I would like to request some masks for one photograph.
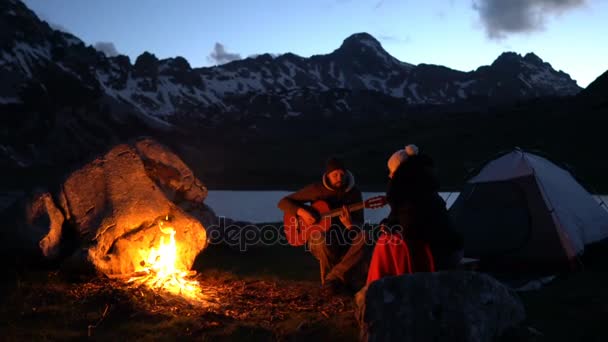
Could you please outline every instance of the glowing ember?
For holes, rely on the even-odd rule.
[[[136,272],[137,276],[132,277],[127,281],[138,285],[142,284],[152,289],[160,289],[165,290],[172,294],[180,295],[188,299],[203,300],[201,288],[198,282],[187,278],[196,274],[196,271],[181,270],[176,268],[176,262],[178,257],[175,239],[175,230],[171,227],[163,227],[162,220],[159,224],[159,230],[167,236],[161,236],[158,248],[152,248],[146,251],[139,251],[142,258],[146,262],[142,262],[141,268]]]

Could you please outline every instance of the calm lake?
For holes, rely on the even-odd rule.
[[[252,222],[254,223],[282,221],[283,213],[277,208],[277,204],[280,199],[292,192],[289,191],[276,190],[270,191],[239,191],[217,190],[210,190],[208,197],[205,202],[213,209],[218,216],[222,216],[236,220]],[[369,223],[377,223],[388,215],[389,211],[388,206],[378,209],[365,209],[365,220]],[[442,192],[441,195],[446,201],[448,208],[454,203],[459,194],[458,192]],[[363,198],[366,199],[375,196],[385,194],[382,192],[363,192]],[[602,195],[600,196],[594,196],[598,202],[602,200],[608,204],[608,195]]]

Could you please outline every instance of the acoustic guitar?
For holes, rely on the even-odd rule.
[[[343,208],[331,209],[326,201],[320,200],[312,202],[311,206],[319,215],[319,219],[312,224],[308,225],[297,215],[291,215],[286,213],[284,216],[284,229],[288,243],[294,246],[300,246],[305,244],[312,234],[326,232],[331,226],[331,218],[340,216]],[[387,201],[385,196],[375,196],[363,201],[348,205],[346,209],[350,212],[365,209],[363,208],[376,209],[385,206]]]

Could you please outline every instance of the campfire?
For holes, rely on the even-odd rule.
[[[196,271],[179,269],[176,265],[179,257],[175,236],[176,230],[170,226],[165,226],[165,222],[161,220],[158,226],[162,234],[159,242],[158,247],[153,247],[148,250],[139,250],[139,253],[142,258],[139,269],[136,270],[135,274],[128,279],[127,282],[136,285],[142,285],[154,290],[163,290],[171,294],[181,296],[187,299],[200,301],[204,299],[200,285],[197,280],[190,279],[196,275]],[[164,220],[168,222],[169,218],[167,216]]]

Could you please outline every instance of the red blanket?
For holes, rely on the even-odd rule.
[[[372,282],[385,276],[390,276],[406,274],[410,274],[416,272],[435,272],[434,260],[428,244],[417,241],[405,241],[400,234],[382,234],[379,238],[374,249],[368,273],[367,284]]]

